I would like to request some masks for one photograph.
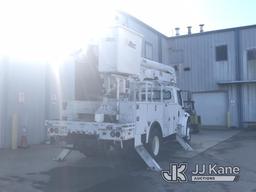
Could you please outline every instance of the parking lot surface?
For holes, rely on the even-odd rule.
[[[191,191],[201,192],[210,191],[219,192],[223,191],[242,192],[256,192],[256,155],[255,151],[256,145],[256,129],[239,131],[235,130],[203,130],[198,135],[193,135],[193,139],[191,143],[194,149],[194,152],[186,152],[175,142],[171,142],[165,143],[159,162],[160,166],[165,170],[169,170],[169,164],[175,162],[186,162],[188,165],[188,172],[192,170],[196,164],[214,164],[240,167],[239,180],[235,182],[193,182],[189,181],[184,183],[166,182],[162,179],[161,174],[157,172],[153,172],[147,169],[143,162],[136,158],[127,159],[112,157],[98,159],[85,157],[81,154],[77,152],[72,152],[65,162],[56,162],[52,160],[61,150],[56,146],[50,145],[40,145],[32,146],[27,150],[19,149],[14,151],[5,149],[0,150],[0,191],[12,192],[13,191],[35,192],[40,191],[51,192],[56,191],[87,192],[112,191],[110,192],[133,191],[145,191],[149,192],[162,191],[172,192]]]

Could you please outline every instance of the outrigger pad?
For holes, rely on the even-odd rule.
[[[144,147],[143,145],[139,145],[141,146],[136,146],[135,148],[140,157],[141,157],[150,169],[154,171],[160,171],[162,170],[160,166],[159,165],[149,153]]]
[[[185,149],[183,150],[189,151],[193,151],[193,149],[183,138],[176,134],[176,139],[180,145]]]
[[[66,157],[70,154],[72,150],[70,149],[66,149],[68,148],[64,149],[63,149],[59,155],[54,159],[52,160],[57,161],[64,161]]]

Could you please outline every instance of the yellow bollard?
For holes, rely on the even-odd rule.
[[[230,128],[231,126],[231,119],[230,112],[227,112],[227,128]]]
[[[12,118],[12,124],[11,135],[11,139],[12,143],[11,147],[13,150],[17,149],[17,145],[18,129],[18,118],[16,113],[13,113]]]

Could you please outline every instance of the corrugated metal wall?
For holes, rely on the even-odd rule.
[[[241,71],[242,75],[241,76],[242,80],[256,80],[256,61],[248,61],[246,54],[248,49],[256,48],[256,26],[255,28],[245,29],[240,32],[240,45],[242,70]],[[242,87],[242,115],[243,121],[256,121],[256,85],[254,84],[244,84]]]
[[[15,112],[18,117],[18,145],[25,128],[29,144],[38,144],[46,139],[46,130],[44,126],[44,121],[47,119],[59,119],[60,115],[60,110],[63,101],[74,99],[74,62],[69,60],[59,67],[43,63],[32,62],[17,60],[7,58],[0,60],[0,148],[7,148],[11,147],[11,141],[12,133],[11,129],[12,125],[12,116]]]
[[[201,95],[203,96],[205,92],[217,92],[222,91],[227,93],[227,96],[225,108],[227,109],[226,113],[229,111],[231,114],[231,123],[233,126],[237,126],[237,105],[232,101],[236,101],[236,92],[232,88],[222,87],[218,86],[217,82],[222,81],[230,81],[236,79],[235,50],[234,34],[233,30],[221,33],[207,33],[193,36],[170,38],[169,41],[169,49],[168,47],[169,57],[168,64],[172,65],[177,67],[177,72],[178,86],[182,89],[189,90],[193,92],[202,92]],[[227,45],[228,53],[228,61],[216,61],[215,56],[215,47],[220,45]],[[205,106],[204,113],[211,114],[208,110],[212,110],[212,108]],[[216,125],[220,125],[216,121]],[[227,125],[224,122],[223,126]]]
[[[3,84],[3,102],[3,111],[1,116],[4,120],[1,133],[2,145],[1,147],[11,147],[11,138],[12,116],[15,112],[18,117],[18,143],[19,143],[21,136],[24,132],[24,128],[30,144],[41,143],[45,138],[46,132],[44,127],[45,113],[45,69],[46,65],[38,63],[30,63],[25,61],[23,62],[11,59],[8,59],[4,61],[5,68],[4,71],[5,74]]]
[[[163,37],[161,38],[162,44],[162,52],[161,50],[162,58],[162,63],[166,64],[170,64],[168,63],[169,61],[169,54],[168,50],[169,44],[168,40]]]
[[[50,120],[57,119],[61,119],[61,111],[63,102],[71,100],[74,100],[75,96],[75,65],[74,60],[70,59],[59,65],[48,65],[47,68],[46,90],[46,119],[52,119]]]
[[[231,84],[223,86],[218,85],[218,82],[224,81],[245,80],[256,80],[256,61],[247,62],[246,53],[248,49],[256,48],[256,27],[250,27],[248,28],[236,28],[228,30],[198,34],[189,36],[175,37],[169,39],[168,56],[169,54],[168,64],[177,66],[178,84],[182,89],[187,89],[196,92],[223,91],[228,93],[227,106],[228,111],[231,113],[231,121],[232,125],[236,126],[245,121],[256,121],[256,84],[241,84],[241,93],[238,85]],[[215,47],[221,45],[228,45],[228,61],[215,62]],[[239,115],[243,116],[242,117],[239,123]],[[189,68],[189,70],[184,70],[184,68]]]
[[[217,81],[228,80],[235,80],[235,61],[234,38],[234,32],[230,31],[231,32],[219,33],[215,33],[195,36],[191,36],[180,38],[174,38],[169,40],[169,59],[168,64],[173,65],[177,65],[178,67],[177,76],[178,74],[178,84],[184,89],[192,90],[196,92],[201,91],[209,91],[218,89]],[[215,61],[215,47],[219,45],[228,45],[228,61],[224,61],[218,62]],[[188,67],[191,69],[188,72],[183,70]]]

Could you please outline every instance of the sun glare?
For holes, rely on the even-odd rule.
[[[86,47],[87,43],[98,36],[99,36],[103,28],[111,23],[114,15],[115,8],[111,6],[113,4],[94,1],[51,1],[47,0],[43,1],[34,1],[32,0],[16,1],[11,0],[9,1],[0,2],[0,21],[1,25],[0,40],[0,55],[15,57],[19,59],[26,59],[51,62],[59,61],[79,49]]]

